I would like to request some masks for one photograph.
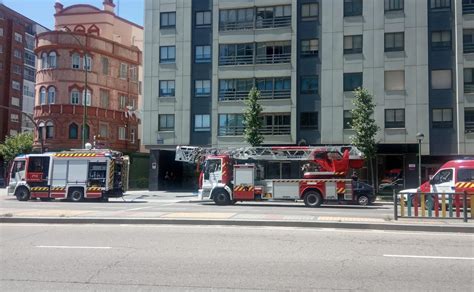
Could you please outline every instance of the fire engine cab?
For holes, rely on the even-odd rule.
[[[8,189],[8,195],[14,195],[20,201],[25,201],[36,198],[43,200],[64,199],[75,202],[93,198],[107,201],[109,197],[121,197],[128,188],[129,158],[116,151],[100,149],[101,150],[88,149],[84,150],[73,150],[69,151],[22,155],[15,158],[10,169]]]
[[[376,201],[372,186],[347,178],[348,173],[351,168],[360,168],[363,164],[363,154],[354,146],[294,147],[247,147],[235,149],[227,149],[205,148],[190,146],[177,146],[175,160],[191,163],[196,163],[201,170],[199,180],[199,195],[201,199],[210,199],[219,205],[231,204],[240,201],[265,200],[303,200],[307,207],[317,207],[324,203],[332,201],[366,205]]]

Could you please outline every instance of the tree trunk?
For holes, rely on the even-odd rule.
[[[372,156],[369,160],[369,164],[371,179],[371,184],[375,189],[374,170],[373,163],[373,159]]]

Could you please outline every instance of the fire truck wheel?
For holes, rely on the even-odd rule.
[[[84,198],[83,190],[81,189],[75,189],[71,190],[68,197],[69,201],[74,202],[79,202],[83,200]]]
[[[358,199],[358,204],[362,206],[367,206],[369,204],[370,200],[368,196],[366,195],[359,195],[357,201]]]
[[[216,190],[213,196],[213,201],[214,199],[215,204],[220,205],[227,205],[231,203],[231,201],[228,193],[224,190]]]
[[[304,202],[307,207],[319,207],[322,203],[322,197],[320,193],[316,191],[309,191],[305,194],[304,198]]]
[[[15,195],[18,201],[28,201],[30,198],[30,193],[28,189],[29,188],[24,187],[20,187],[16,190]]]

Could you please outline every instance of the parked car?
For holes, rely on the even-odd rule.
[[[360,205],[368,205],[374,203],[376,199],[376,195],[372,186],[368,184],[363,182],[358,181],[354,183],[354,192],[356,196],[357,194],[357,203]]]
[[[378,193],[381,194],[385,195],[389,195],[393,194],[393,190],[395,190],[397,192],[403,189],[404,187],[404,180],[402,179],[397,179],[397,180],[387,183],[383,183],[379,185],[378,189]]]

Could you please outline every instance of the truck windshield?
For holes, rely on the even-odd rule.
[[[446,170],[442,170],[435,175],[432,180],[432,184],[439,184],[449,182],[453,180],[453,170],[451,169],[444,169]]]
[[[26,162],[23,160],[21,161],[15,161],[12,167],[11,176],[12,180],[13,179],[15,178],[17,173],[19,174],[21,172],[25,170],[25,166]]]
[[[209,173],[216,172],[221,170],[221,160],[219,159],[210,159],[212,160],[207,160],[206,162],[204,171]]]

